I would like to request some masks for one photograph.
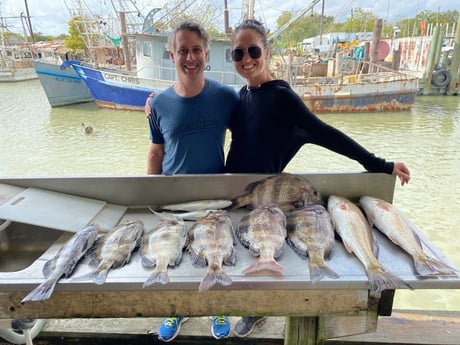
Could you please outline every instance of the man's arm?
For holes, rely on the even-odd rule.
[[[148,154],[147,167],[147,174],[161,174],[162,172],[162,163],[164,155],[164,145],[162,144],[158,144],[152,143],[149,150]]]

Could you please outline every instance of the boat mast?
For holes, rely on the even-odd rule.
[[[26,10],[28,31],[29,31],[31,37],[32,43],[35,43],[35,40],[33,31],[30,17],[27,0],[24,0]]]

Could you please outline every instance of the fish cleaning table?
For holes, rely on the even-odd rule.
[[[14,272],[0,272],[0,319],[121,318],[144,317],[228,315],[233,316],[248,315],[286,316],[285,344],[318,344],[328,338],[376,331],[378,315],[391,315],[394,290],[385,290],[381,293],[371,294],[365,269],[354,255],[347,252],[338,238],[327,265],[339,275],[338,279],[325,278],[313,284],[309,276],[308,260],[301,260],[288,245],[278,261],[284,268],[284,274],[278,275],[265,271],[249,275],[243,275],[244,269],[255,260],[240,243],[236,243],[237,265],[222,267],[234,282],[229,286],[216,285],[209,291],[197,291],[207,268],[192,267],[190,256],[185,252],[180,266],[168,271],[170,282],[164,285],[157,283],[145,288],[141,286],[154,269],[142,267],[139,255],[135,253],[127,265],[110,271],[104,285],[97,285],[90,281],[71,280],[90,271],[86,260],[80,263],[70,279],[61,279],[50,299],[42,302],[19,303],[24,296],[44,280],[41,271],[46,260],[52,257],[73,233],[64,232],[39,259],[25,269]],[[230,199],[244,193],[247,185],[269,175],[236,174],[232,175],[209,175],[43,178],[18,178],[0,179],[0,183],[20,189],[32,187],[94,199],[128,207],[121,220],[141,219],[148,230],[159,220],[147,207],[205,199]],[[325,199],[332,194],[341,195],[353,201],[366,194],[392,202],[395,179],[392,175],[365,173],[317,174],[300,174],[309,180]],[[415,289],[456,289],[460,287],[460,279],[456,276],[428,279],[420,279],[415,276],[412,259],[380,233],[375,234],[380,249],[378,259],[386,269],[406,281]],[[247,210],[240,209],[230,212],[235,227]],[[449,262],[433,245],[424,248],[428,253]],[[0,189],[0,205],[12,196]],[[33,231],[44,231],[39,226]]]

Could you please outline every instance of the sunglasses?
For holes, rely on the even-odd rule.
[[[262,53],[262,49],[258,46],[251,46],[247,48],[247,52],[252,59],[257,59],[261,57]],[[234,62],[238,62],[242,60],[244,56],[244,49],[240,48],[236,48],[231,51],[231,55],[232,59]]]

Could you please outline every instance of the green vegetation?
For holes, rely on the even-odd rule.
[[[77,50],[81,50],[86,48],[85,42],[81,34],[82,30],[81,26],[82,18],[80,17],[75,17],[70,20],[68,26],[69,30],[69,34],[70,35],[65,38],[65,47],[76,51]]]
[[[382,37],[393,37],[395,26],[400,30],[398,37],[403,37],[418,36],[422,34],[422,21],[432,24],[451,25],[457,22],[460,11],[447,11],[442,13],[431,11],[423,11],[418,14],[416,18],[408,19],[403,19],[395,23],[384,23]],[[282,33],[277,41],[278,48],[283,48],[294,47],[305,38],[313,37],[319,35],[321,30],[321,16],[317,14],[311,14],[301,18]],[[375,21],[380,18],[373,13],[359,8],[354,8],[352,14],[347,20],[342,23],[335,23],[333,17],[327,17],[323,18],[323,33],[334,32],[372,32],[374,29]],[[283,12],[277,20],[278,27],[280,27],[290,20],[296,14],[292,12]]]

